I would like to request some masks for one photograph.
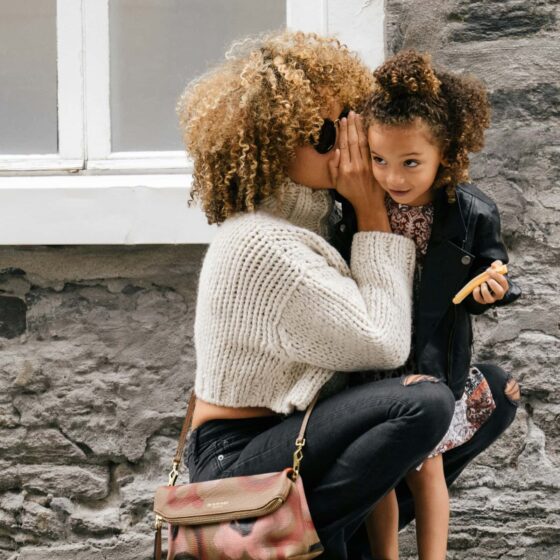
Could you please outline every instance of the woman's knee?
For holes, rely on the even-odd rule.
[[[404,387],[406,391],[411,391],[411,396],[419,408],[422,426],[425,434],[432,434],[436,445],[446,432],[450,424],[455,408],[455,399],[449,387],[439,379],[428,375],[419,374],[406,376],[401,379],[401,383]]]

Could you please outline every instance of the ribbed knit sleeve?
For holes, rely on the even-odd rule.
[[[299,262],[304,262],[300,279],[283,306],[279,324],[280,341],[284,350],[292,360],[332,370],[349,371],[372,368],[391,369],[403,364],[410,353],[412,285],[415,261],[415,246],[413,241],[390,233],[374,232],[361,232],[354,235],[350,268],[351,275],[346,275],[308,247],[308,254],[300,256]]]

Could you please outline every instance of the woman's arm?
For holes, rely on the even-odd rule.
[[[374,368],[379,369],[392,369],[404,363],[410,351],[412,284],[415,261],[415,247],[412,241],[404,237],[382,232],[359,232],[354,236],[350,268],[351,276],[346,276],[309,247],[301,258],[306,265],[299,280],[283,305],[278,324],[281,345],[290,359],[324,368],[343,371]]]

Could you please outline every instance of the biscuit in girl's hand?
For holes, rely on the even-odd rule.
[[[472,293],[474,289],[482,284],[490,278],[490,274],[487,270],[474,278],[465,285],[454,297],[451,301],[456,305],[461,303],[468,295]],[[503,275],[507,274],[508,270],[506,265],[501,265],[496,267],[493,267],[493,271]]]

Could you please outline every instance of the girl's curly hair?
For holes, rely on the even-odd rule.
[[[235,213],[253,211],[263,199],[275,193],[286,177],[286,167],[295,154],[295,148],[317,138],[323,122],[322,114],[333,99],[350,108],[356,109],[369,95],[373,87],[373,76],[357,57],[336,39],[298,32],[283,31],[247,39],[234,44],[227,54],[224,63],[188,85],[178,102],[177,109],[186,149],[194,162],[192,200],[199,200],[210,223],[219,223]]]
[[[468,180],[469,153],[479,151],[484,145],[484,131],[490,125],[490,106],[485,86],[473,76],[453,74],[447,71],[433,68],[429,55],[408,50],[398,53],[389,59],[374,72],[375,88],[364,109],[364,122],[368,126],[375,122],[387,125],[406,125],[419,118],[428,125],[443,154],[443,163],[440,167],[434,183],[434,188],[445,187],[449,202],[455,201],[455,188],[460,182]]]

